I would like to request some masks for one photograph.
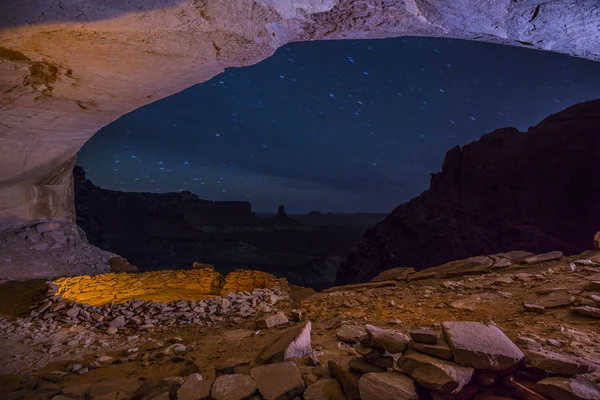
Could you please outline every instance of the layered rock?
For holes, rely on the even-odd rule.
[[[365,233],[362,241],[338,271],[336,284],[367,281],[386,269],[407,265],[420,269],[436,266],[459,259],[520,249],[536,253],[547,253],[559,248],[567,254],[579,253],[587,248],[600,220],[600,182],[596,176],[600,166],[600,99],[576,105],[550,116],[525,133],[512,128],[499,129],[470,144],[450,150],[447,154],[440,173],[433,174],[429,189],[407,203],[398,207],[383,221]]]
[[[61,278],[56,280],[52,283],[57,286],[56,295],[68,300],[76,301],[92,305],[117,304],[124,303],[131,300],[139,300],[159,302],[167,302],[185,299],[200,300],[220,294],[226,295],[230,293],[245,292],[251,292],[256,289],[260,289],[277,287],[285,290],[289,289],[286,279],[277,279],[272,275],[256,271],[237,270],[224,277],[211,266],[200,269],[183,270],[175,271],[169,270],[145,272],[140,274],[132,273],[111,273],[92,276],[87,275]],[[250,279],[240,284],[240,277],[249,277]]]

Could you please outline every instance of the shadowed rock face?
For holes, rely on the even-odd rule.
[[[479,40],[556,51],[596,60],[600,59],[600,33],[597,29],[600,13],[596,0],[554,0],[541,4],[537,1],[425,0],[388,1],[322,0],[244,0],[236,1],[202,0],[131,1],[101,0],[86,3],[52,0],[1,1],[0,4],[0,229],[45,217],[73,219],[70,168],[65,167],[78,150],[97,130],[130,111],[211,78],[229,67],[251,65],[270,56],[279,46],[294,41],[396,37],[404,35],[446,37]]]
[[[429,189],[407,203],[399,206],[383,221],[366,232],[361,242],[338,271],[336,283],[343,284],[370,280],[380,272],[394,267],[411,266],[420,269],[439,265],[457,259],[518,249],[539,253],[562,249],[567,254],[579,253],[590,247],[590,239],[598,229],[600,215],[600,99],[576,105],[545,119],[526,133],[511,128],[499,129],[468,145],[454,148],[447,153],[441,173],[433,174]]]

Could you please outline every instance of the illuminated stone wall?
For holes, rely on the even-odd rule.
[[[234,292],[252,291],[257,288],[271,288],[277,286],[285,289],[289,286],[284,278],[278,278],[268,273],[257,271],[237,270],[230,273],[225,277],[211,267],[188,270],[172,270],[156,271],[140,273],[111,273],[93,276],[87,275],[61,278],[53,282],[58,288],[55,294],[69,300],[94,306],[102,305],[110,303],[121,304],[133,299],[167,303],[176,300],[199,300]]]

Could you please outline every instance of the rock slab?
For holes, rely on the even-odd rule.
[[[257,388],[264,400],[281,400],[292,399],[297,396],[301,395],[305,387],[303,378],[298,367],[293,362],[286,362],[282,363],[265,365],[253,368],[249,374],[256,384]]]
[[[460,322],[444,322],[442,325],[444,336],[446,340],[453,352],[454,359],[459,365],[468,366],[478,369],[493,370],[504,370],[513,366],[523,359],[524,355],[520,349],[498,328],[492,325],[485,325],[479,322],[462,321]]]
[[[414,381],[409,377],[401,373],[395,372],[373,373],[368,373],[362,376],[359,381],[360,400],[417,400],[418,398]]]

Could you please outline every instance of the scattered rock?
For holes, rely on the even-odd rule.
[[[542,344],[533,339],[525,337],[518,337],[516,341],[518,343],[517,344],[521,345],[530,350],[537,351],[542,349]]]
[[[285,324],[289,322],[288,318],[281,312],[278,312],[274,314],[260,319],[256,321],[256,327],[259,329],[267,329],[279,325]]]
[[[537,264],[539,263],[551,261],[559,259],[563,257],[563,252],[559,251],[553,251],[553,252],[537,255],[530,257],[524,259],[523,262],[528,265]]]
[[[110,327],[114,327],[118,328],[123,327],[126,325],[126,321],[125,317],[121,315],[113,319],[109,324]]]
[[[582,306],[580,307],[575,307],[571,308],[572,311],[577,314],[583,316],[596,318],[600,318],[600,308],[597,308],[589,306]]]
[[[254,361],[254,365],[262,365],[268,363],[274,363],[281,362],[296,357],[300,358],[303,356],[312,352],[311,341],[311,322],[307,321],[297,326],[287,329],[276,336],[272,342],[263,347]]]
[[[430,268],[414,273],[407,278],[408,281],[412,281],[430,278],[436,278],[440,279],[466,275],[479,274],[487,272],[494,262],[491,258],[482,256],[472,257],[467,259],[454,261],[437,267]]]
[[[511,394],[518,399],[531,400],[547,400],[545,397],[537,393],[523,384],[517,381],[511,376],[504,376],[501,380],[503,385],[507,390]]]
[[[526,351],[525,362],[534,367],[558,374],[569,375],[585,374],[595,372],[597,367],[583,360],[568,355],[544,350],[539,351]]]
[[[303,396],[304,400],[343,400],[344,398],[341,388],[338,382],[334,379],[321,379],[311,385],[304,391]]]
[[[353,357],[349,362],[349,367],[351,371],[356,371],[362,374],[367,373],[376,373],[385,372],[386,368],[379,367],[370,363],[363,357]],[[392,361],[393,364],[393,358]]]
[[[460,391],[471,379],[474,371],[474,368],[460,366],[452,362],[443,360],[411,350],[407,350],[398,360],[398,367],[404,372],[410,376],[423,386],[432,390],[444,393],[452,393]]]
[[[534,312],[542,314],[543,312],[544,314],[545,307],[537,304],[528,303],[524,303],[523,306],[525,310]]]
[[[356,325],[345,324],[336,330],[336,334],[337,338],[341,341],[351,343],[356,343],[363,339],[367,337],[367,333],[365,327]]]
[[[401,353],[406,347],[410,339],[408,336],[400,332],[394,330],[379,328],[375,326],[367,324],[366,329],[371,347],[379,348],[393,354]]]
[[[190,361],[186,361],[184,365],[180,370],[180,374],[182,377],[186,377],[192,374],[199,373],[200,369],[198,365],[194,362]]]
[[[436,344],[438,341],[438,337],[439,337],[438,333],[433,331],[421,329],[414,329],[409,332],[411,339],[418,343],[429,344]]]
[[[371,280],[371,282],[380,282],[392,280],[399,281],[406,281],[409,275],[415,273],[414,268],[410,267],[399,267],[384,271]]]
[[[360,374],[349,370],[349,363],[350,359],[348,357],[343,359],[339,362],[334,360],[329,360],[328,367],[329,374],[338,381],[342,388],[342,390],[345,396],[352,400],[357,400],[361,399],[361,394],[358,386],[359,384]]]
[[[417,400],[418,398],[414,381],[409,377],[401,373],[395,372],[372,373],[368,373],[362,376],[359,381],[360,399],[363,400]]]
[[[101,400],[109,399],[106,395],[112,394],[114,395],[110,399],[128,399],[133,396],[140,385],[138,380],[118,379],[108,379],[110,380],[101,381],[91,386],[87,394],[88,400]]]
[[[436,344],[428,344],[411,341],[408,344],[408,346],[423,353],[431,355],[446,360],[451,360],[453,357],[453,353],[451,348],[447,344],[443,338],[439,337]]]
[[[600,400],[600,388],[593,382],[585,377],[580,375],[570,377],[554,376],[545,378],[539,381],[535,386],[535,391],[543,395],[552,400]]]
[[[228,374],[217,377],[212,386],[210,396],[215,400],[242,400],[251,396],[256,390],[256,384],[250,376],[239,374]]]
[[[197,373],[193,373],[188,376],[184,382],[177,391],[177,400],[204,400],[209,398],[212,385],[212,382],[203,380],[201,375]]]
[[[442,325],[445,338],[453,352],[454,359],[459,365],[468,366],[478,369],[499,370],[504,370],[513,366],[523,359],[524,355],[518,347],[498,328],[492,325],[487,325],[477,322],[444,322]]]
[[[515,250],[517,251],[512,251],[504,253],[499,253],[495,255],[512,261],[521,261],[521,260],[535,256],[533,253],[519,250]]]
[[[561,308],[570,306],[574,302],[575,298],[567,293],[561,293],[557,292],[542,298],[537,301],[538,305],[548,309]]]
[[[356,352],[365,358],[369,360],[374,360],[380,358],[385,354],[385,350],[379,348],[371,347],[367,347],[370,343],[368,340],[364,339],[355,346]]]
[[[304,390],[304,383],[299,368],[292,362],[284,362],[284,363],[264,365],[253,368],[250,372],[250,374],[264,400],[278,400],[291,399],[302,394]]]

